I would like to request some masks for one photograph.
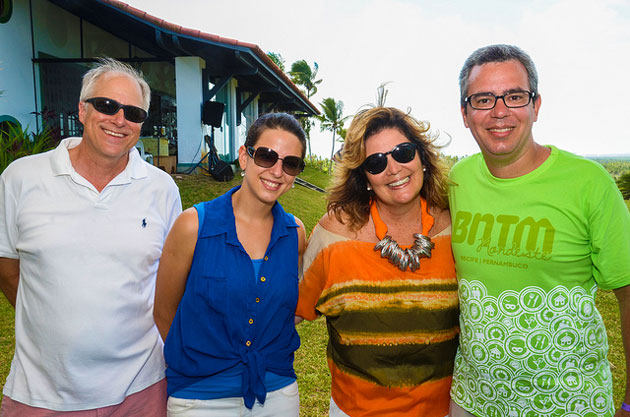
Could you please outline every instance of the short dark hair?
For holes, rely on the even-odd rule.
[[[246,148],[255,145],[263,132],[269,129],[280,129],[293,134],[298,138],[302,146],[302,153],[301,157],[304,158],[306,150],[306,138],[305,133],[300,124],[292,115],[285,113],[278,112],[276,113],[268,113],[261,116],[253,123],[249,129],[244,145]]]
[[[496,62],[504,62],[512,60],[517,60],[524,66],[527,71],[530,91],[538,95],[538,74],[534,63],[529,55],[517,46],[502,44],[496,44],[483,47],[476,50],[467,58],[460,72],[459,78],[460,92],[460,102],[462,107],[466,106],[465,98],[467,97],[468,93],[470,73],[475,66]]]

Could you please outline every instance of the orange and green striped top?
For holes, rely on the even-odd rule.
[[[436,244],[430,259],[422,258],[420,269],[415,271],[401,271],[373,250],[374,243],[352,240],[333,233],[317,225],[312,233],[304,260],[304,276],[300,284],[296,315],[312,320],[321,315],[326,316],[329,338],[327,357],[332,379],[332,397],[341,410],[353,417],[384,416],[405,416],[442,417],[448,414],[449,394],[455,355],[458,343],[458,309],[457,286],[450,239],[450,227],[431,239]]]

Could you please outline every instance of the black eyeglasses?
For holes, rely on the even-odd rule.
[[[511,108],[518,108],[527,106],[536,95],[535,92],[526,91],[515,91],[497,96],[492,93],[477,93],[466,97],[464,101],[469,104],[473,109],[482,110],[489,110],[494,108],[498,100],[502,99],[506,107]]]
[[[125,119],[131,122],[138,123],[142,123],[147,119],[148,115],[147,111],[139,107],[130,105],[123,105],[112,99],[101,97],[95,97],[84,100],[86,102],[92,104],[95,110],[106,115],[115,115],[122,107]]]
[[[265,147],[259,147],[256,149],[250,145],[247,149],[248,155],[253,158],[256,165],[265,168],[269,168],[275,165],[279,158],[282,162],[282,168],[285,173],[292,176],[296,176],[304,170],[305,164],[302,158],[295,156],[287,156],[283,158],[280,158],[277,152],[272,149]]]
[[[388,152],[384,153],[375,153],[368,156],[365,160],[362,165],[365,170],[371,174],[375,175],[384,171],[388,164],[387,155],[391,154],[394,160],[400,163],[407,163],[413,160],[416,154],[417,146],[411,142],[404,142],[397,145]]]

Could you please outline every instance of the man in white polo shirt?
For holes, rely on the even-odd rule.
[[[4,171],[0,179],[0,287],[15,308],[16,347],[11,369],[3,390],[1,416],[63,416],[84,417],[100,415],[117,416],[165,416],[165,391],[162,343],[152,318],[155,277],[163,243],[169,229],[182,209],[178,190],[171,176],[142,161],[135,147],[150,101],[150,89],[140,74],[131,67],[111,59],[105,59],[84,75],[79,106],[79,118],[84,127],[83,138],[66,138],[55,150],[17,160]]]

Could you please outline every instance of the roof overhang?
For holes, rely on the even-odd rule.
[[[215,84],[232,78],[237,79],[240,91],[250,92],[252,98],[258,96],[262,103],[271,103],[275,109],[279,110],[305,113],[309,115],[319,114],[318,110],[288,77],[284,72],[277,67],[259,46],[187,28],[165,21],[117,0],[49,0],[54,4],[145,51],[158,59],[172,61],[175,57],[188,56],[198,56],[205,60],[208,78]]]

